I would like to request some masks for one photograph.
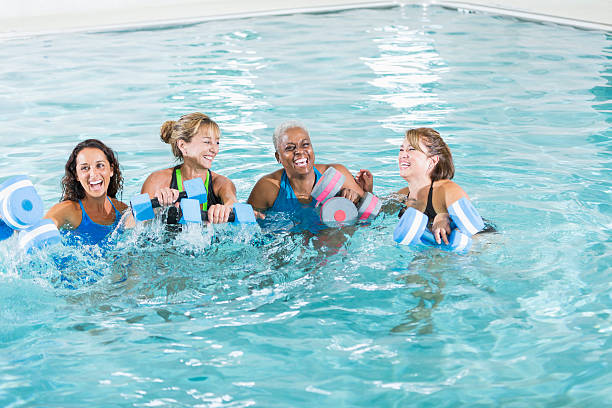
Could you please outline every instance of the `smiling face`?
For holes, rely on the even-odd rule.
[[[296,127],[289,129],[279,138],[278,149],[275,155],[277,159],[283,166],[286,172],[290,175],[306,175],[313,171],[314,161],[315,157],[309,135],[304,129]]]
[[[182,139],[177,142],[177,145],[181,152],[185,163],[195,167],[210,169],[213,161],[219,151],[219,142],[220,138],[218,133],[209,128],[203,128],[196,136],[195,134],[189,143]]]
[[[427,150],[421,143],[420,147],[422,151],[417,150],[407,139],[404,139],[399,151],[398,160],[400,176],[405,179],[412,177],[420,177],[427,176],[433,165],[433,160],[425,153]]]
[[[89,147],[81,150],[76,157],[76,177],[83,188],[87,197],[102,197],[106,195],[110,182],[111,178],[114,174],[113,169],[103,151],[96,148]]]

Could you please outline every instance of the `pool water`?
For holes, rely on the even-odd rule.
[[[128,202],[151,171],[173,165],[170,148],[158,139],[160,124],[193,111],[203,111],[219,122],[223,135],[213,170],[232,179],[243,202],[258,177],[277,169],[271,137],[274,126],[287,118],[301,119],[310,129],[318,163],[343,163],[353,172],[366,167],[375,175],[375,193],[383,198],[405,186],[395,161],[404,130],[422,125],[438,129],[453,150],[457,180],[483,215],[497,226],[498,232],[479,237],[467,255],[397,246],[391,238],[398,214],[381,214],[372,224],[326,230],[315,236],[273,223],[276,227],[191,227],[176,234],[156,222],[115,237],[109,248],[59,246],[28,256],[16,253],[14,238],[0,243],[0,405],[9,407],[124,406],[208,407],[417,406],[612,406],[612,245],[611,40],[609,34],[432,7],[409,6],[215,21],[155,29],[59,35],[3,40],[0,49],[0,149],[3,176],[28,173],[48,208],[61,197],[59,184],[68,154],[79,140],[99,137],[117,151],[126,183],[122,198]]]

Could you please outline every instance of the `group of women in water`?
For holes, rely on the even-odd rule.
[[[90,139],[77,144],[66,163],[60,202],[52,207],[44,217],[52,220],[58,228],[71,230],[89,244],[99,242],[116,228],[128,206],[117,199],[117,193],[122,189],[123,179],[116,154],[100,140]],[[209,223],[227,223],[233,204],[237,202],[235,184],[229,179],[210,170],[219,151],[220,127],[207,115],[196,112],[182,116],[178,121],[167,121],[162,125],[160,134],[161,140],[170,145],[173,153],[179,162],[176,166],[156,171],[149,175],[142,186],[141,192],[157,198],[163,207],[175,204],[186,180],[201,178],[207,191],[207,202],[202,205],[202,210],[207,211]],[[315,203],[310,194],[322,174],[331,166],[347,177],[339,195],[357,203],[365,193],[373,191],[373,177],[369,170],[360,170],[354,177],[344,165],[315,163],[315,155],[308,131],[300,122],[291,120],[281,124],[274,130],[273,139],[276,160],[283,167],[260,178],[251,191],[247,202],[252,205],[258,217],[264,218],[267,211],[287,212],[308,207],[314,207]],[[467,195],[452,179],[455,173],[451,152],[437,131],[429,128],[418,128],[407,131],[398,155],[399,174],[409,185],[397,191],[400,201],[426,214],[429,220],[429,226],[437,241],[447,243],[451,228],[447,208],[450,204]]]

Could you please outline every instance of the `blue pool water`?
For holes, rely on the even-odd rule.
[[[119,236],[107,251],[58,247],[28,257],[16,253],[14,239],[0,243],[0,407],[123,406],[147,407],[480,406],[612,406],[612,245],[611,40],[608,34],[432,7],[413,6],[221,21],[157,29],[58,35],[3,41],[0,50],[0,151],[3,175],[28,173],[49,209],[60,197],[59,183],[68,154],[79,139],[101,138],[117,151],[125,177],[124,201],[128,201],[151,171],[173,164],[170,149],[157,137],[160,123],[192,111],[203,111],[217,120],[224,132],[214,170],[233,179],[243,201],[258,177],[279,168],[273,157],[272,129],[285,118],[300,118],[310,129],[319,163],[341,162],[353,171],[368,167],[375,174],[375,193],[383,197],[405,186],[397,174],[396,156],[405,129],[421,126],[436,127],[451,146],[457,170],[456,181],[468,192],[482,215],[495,223],[500,232],[480,237],[467,255],[398,247],[391,238],[397,214],[380,215],[372,225],[325,231],[313,239],[306,233],[222,227],[187,230],[171,237],[156,223]]]

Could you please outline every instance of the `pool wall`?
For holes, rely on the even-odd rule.
[[[437,1],[429,2],[418,1],[296,0],[292,1],[270,0],[251,2],[244,0],[225,1],[217,0],[185,1],[159,0],[109,0],[102,2],[84,2],[77,0],[24,0],[17,2],[1,0],[3,12],[0,21],[0,37],[9,37],[60,32],[99,30],[109,30],[121,28],[151,26],[194,22],[213,19],[235,18],[245,16],[324,11],[361,7],[380,7],[399,4],[432,4],[464,10],[506,15],[529,20],[544,21],[612,32],[612,10],[607,0],[587,0],[579,2],[568,0],[544,0],[536,2],[525,0],[474,1],[470,2]]]

